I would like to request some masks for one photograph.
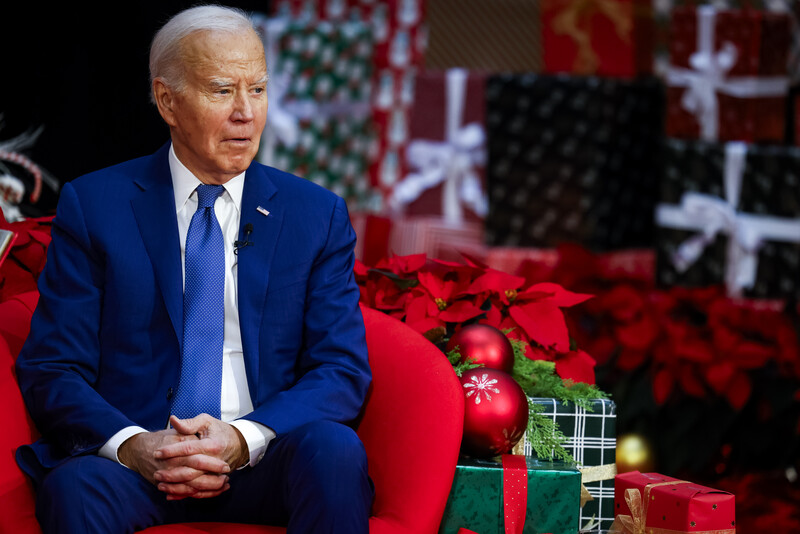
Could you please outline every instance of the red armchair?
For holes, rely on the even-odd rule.
[[[464,402],[460,385],[445,357],[430,343],[403,323],[371,309],[363,309],[373,378],[364,415],[357,431],[367,450],[370,475],[376,486],[376,496],[370,521],[370,534],[424,534],[437,532],[453,478],[462,434]],[[18,296],[0,304],[0,404],[5,411],[3,431],[0,435],[0,532],[23,534],[41,533],[34,515],[34,497],[31,485],[14,461],[14,451],[19,445],[36,439],[36,431],[25,409],[13,375],[13,361],[25,337],[37,295],[33,293]],[[145,530],[146,534],[193,533],[277,534],[286,531],[281,528],[219,523],[194,523],[155,527]]]

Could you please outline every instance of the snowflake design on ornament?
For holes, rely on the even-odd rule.
[[[481,394],[485,395],[487,401],[491,403],[492,397],[490,391],[496,394],[500,393],[500,390],[493,386],[499,381],[495,378],[490,380],[488,374],[483,373],[480,377],[474,375],[470,377],[471,381],[464,384],[464,388],[468,390],[465,397],[468,399],[474,395],[474,401],[476,405],[481,403]]]
[[[502,431],[502,442],[491,446],[495,453],[500,454],[506,453],[512,450],[513,446],[517,444],[521,438],[522,432],[515,426],[510,430],[505,427]]]

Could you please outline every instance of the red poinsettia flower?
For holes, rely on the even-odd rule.
[[[462,323],[483,314],[483,310],[468,299],[460,299],[471,282],[471,274],[475,269],[470,266],[463,266],[453,267],[442,262],[433,262],[429,267],[418,272],[417,277],[419,284],[411,293],[406,308],[406,323],[416,330],[424,333],[431,329],[443,326],[447,323]]]
[[[556,284],[544,282],[533,285],[519,292],[508,308],[508,313],[514,323],[522,329],[530,339],[545,347],[554,349],[558,352],[568,352],[570,348],[569,337],[566,323],[561,308],[570,307],[585,301],[592,297],[591,295],[573,293]]]

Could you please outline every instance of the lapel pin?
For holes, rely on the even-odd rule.
[[[264,208],[260,206],[258,206],[256,210],[265,216],[267,216],[271,213],[269,211]]]

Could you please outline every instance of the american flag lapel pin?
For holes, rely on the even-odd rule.
[[[257,211],[265,216],[267,216],[271,213],[270,212],[261,206],[257,206]]]

